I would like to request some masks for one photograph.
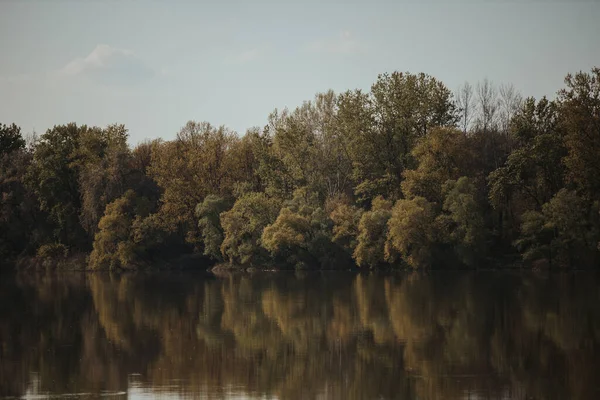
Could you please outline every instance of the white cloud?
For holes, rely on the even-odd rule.
[[[314,41],[307,46],[307,50],[314,52],[336,54],[354,54],[360,52],[362,48],[361,44],[352,36],[351,32],[346,30],[339,33],[336,37],[326,38]]]
[[[105,44],[99,44],[86,58],[78,58],[70,62],[61,69],[59,73],[64,76],[84,76],[103,84],[116,85],[127,85],[136,84],[153,77],[156,73],[141,60],[130,50],[115,48]]]

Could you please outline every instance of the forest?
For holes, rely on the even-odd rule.
[[[189,120],[173,140],[149,140],[130,147],[127,127],[117,124],[101,127],[74,124],[56,125],[40,135],[25,135],[16,124],[0,124],[0,258],[8,269],[14,265],[57,266],[73,260],[82,270],[143,270],[185,256],[196,256],[198,266],[220,265],[276,269],[475,268],[512,266],[572,268],[597,268],[600,260],[600,67],[567,75],[555,98],[524,97],[513,85],[495,85],[489,80],[464,85],[454,92],[431,75],[396,72],[379,75],[369,91],[323,92],[294,109],[273,110],[264,128],[250,128],[243,136],[223,126]]]

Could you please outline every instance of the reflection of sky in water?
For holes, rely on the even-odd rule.
[[[40,380],[38,373],[31,373],[30,383],[26,393],[22,398],[27,400],[44,399],[75,398],[100,398],[159,399],[220,398],[235,400],[274,400],[278,397],[246,393],[243,386],[228,385],[223,387],[213,386],[197,387],[195,392],[186,391],[186,382],[182,379],[171,380],[171,384],[163,385],[149,385],[141,379],[141,374],[130,374],[128,378],[128,387],[127,391],[91,393],[62,393],[58,394],[40,393]],[[469,390],[465,390],[463,400],[480,400],[489,399],[489,394]],[[510,387],[506,391],[498,400],[508,400],[512,399]],[[316,399],[326,399],[330,397],[326,387],[324,392],[319,393]],[[453,380],[461,380],[459,376],[448,376],[447,378]],[[12,397],[0,397],[5,400]]]
[[[131,374],[129,377],[128,387],[127,391],[108,392],[93,393],[89,392],[71,393],[48,393],[40,392],[40,380],[38,373],[30,373],[31,378],[26,392],[22,399],[30,400],[43,399],[78,398],[95,398],[99,397],[106,398],[151,399],[176,399],[199,398],[224,398],[234,400],[274,400],[278,397],[245,393],[244,388],[231,386],[219,387],[209,387],[201,388],[196,392],[191,393],[184,390],[183,380],[178,379],[172,380],[172,384],[168,385],[154,386],[149,386],[140,380],[140,374]],[[0,397],[3,399],[10,399],[18,397]]]
[[[133,374],[129,376],[129,382],[127,396],[130,399],[168,399],[209,398],[222,398],[236,400],[266,400],[277,399],[277,397],[271,397],[263,395],[259,395],[247,394],[242,387],[227,386],[223,387],[211,387],[197,388],[198,392],[193,392],[185,391],[185,387],[184,380],[177,379],[171,381],[173,384],[158,386],[149,386],[140,380],[140,374]]]
[[[244,387],[235,387],[230,385],[223,387],[212,387],[198,388],[197,392],[186,392],[184,389],[184,380],[178,379],[173,380],[171,385],[149,386],[140,380],[141,374],[131,374],[128,378],[128,387],[127,391],[106,392],[94,393],[89,392],[71,393],[48,393],[40,392],[41,382],[37,373],[31,373],[29,385],[25,394],[22,398],[27,400],[48,399],[73,398],[114,398],[119,399],[123,398],[132,399],[174,399],[201,398],[222,398],[234,400],[274,400],[278,397],[245,393]],[[2,399],[10,399],[18,397],[0,397]]]

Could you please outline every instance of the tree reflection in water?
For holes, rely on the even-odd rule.
[[[185,397],[223,398],[238,394],[294,399],[318,398],[360,399],[373,398],[430,399],[506,398],[515,399],[597,399],[600,395],[598,376],[600,369],[600,287],[596,276],[588,273],[553,274],[471,273],[354,274],[338,272],[332,273],[233,275],[224,279],[192,274],[121,275],[83,274],[61,275],[22,275],[0,279],[0,396],[22,396],[33,391],[44,394],[127,393],[134,398],[137,392],[170,393]]]

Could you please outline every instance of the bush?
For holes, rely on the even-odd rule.
[[[58,243],[54,243],[52,244],[47,244],[40,246],[37,252],[37,256],[43,260],[51,260],[61,258],[67,258],[68,254],[68,248],[64,244]]]

